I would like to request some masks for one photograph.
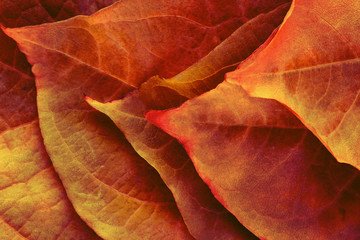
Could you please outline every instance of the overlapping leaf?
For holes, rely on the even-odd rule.
[[[117,125],[121,129],[136,151],[158,171],[172,192],[190,232],[198,239],[226,239],[253,238],[237,221],[234,217],[225,210],[214,198],[209,190],[199,177],[181,145],[175,140],[154,126],[148,123],[144,116],[147,108],[139,98],[139,93],[135,91],[124,99],[105,104],[100,103],[91,99],[87,100],[92,106],[110,116]],[[169,86],[186,97],[190,97],[205,90],[202,86],[210,86],[219,83],[223,77],[219,72],[233,65],[250,54],[250,49],[260,45],[270,34],[273,29],[281,23],[289,5],[285,4],[266,14],[257,17],[242,26],[208,55],[190,68],[165,82],[164,87],[166,83],[173,84]],[[150,81],[141,86],[140,93],[147,105],[168,106],[173,106],[177,104],[177,96],[164,94],[166,87],[159,91],[158,86],[154,85],[154,77]],[[254,36],[260,36],[254,42]],[[184,81],[177,81],[178,77]],[[157,97],[148,101],[153,96]],[[193,82],[199,82],[195,86]],[[154,92],[160,94],[154,96]]]
[[[97,235],[81,220],[72,207],[45,151],[38,123],[35,96],[36,98],[35,81],[30,70],[30,66],[27,62],[24,55],[19,52],[14,41],[8,37],[0,29],[0,140],[0,239],[100,239]],[[10,27],[41,23],[53,20],[47,17],[49,13],[41,6],[39,1],[2,1],[0,3],[0,23]],[[76,6],[66,8],[78,13],[86,13]],[[94,7],[93,11],[99,9]]]
[[[249,232],[225,209],[215,199],[205,184],[200,178],[185,151],[182,147],[176,140],[148,122],[144,116],[146,108],[139,99],[137,92],[133,92],[123,100],[115,101],[105,104],[100,103],[90,99],[87,100],[92,106],[110,116],[123,132],[134,148],[142,157],[156,169],[172,192],[176,201],[180,211],[189,230],[196,239],[252,239],[255,237]]]
[[[359,111],[359,97],[360,84],[359,65],[360,43],[359,21],[360,7],[359,2],[347,0],[328,1],[322,0],[311,1],[305,0],[295,0],[292,7],[291,12],[277,34],[267,47],[257,54],[251,65],[241,67],[236,71],[228,75],[228,80],[241,85],[253,96],[276,99],[291,108],[336,157],[338,161],[351,164],[358,168],[360,167],[359,143],[360,129],[358,123],[360,118]]]
[[[177,239],[192,239],[182,220],[170,193],[155,171],[151,168],[137,155],[119,132],[103,116],[96,113],[89,108],[83,100],[83,90],[96,97],[101,94],[114,95],[113,89],[121,89],[121,83],[112,79],[106,84],[102,83],[100,74],[98,74],[100,81],[93,83],[75,79],[66,79],[50,81],[53,74],[48,75],[37,72],[35,65],[34,72],[37,77],[38,105],[43,136],[49,153],[67,191],[69,197],[80,216],[101,236],[107,239],[148,239],[152,238]],[[38,52],[41,57],[48,57],[53,61],[58,64],[56,53],[54,57]],[[100,89],[98,95],[92,93]],[[63,86],[67,84],[65,92]],[[54,70],[48,67],[48,71]],[[48,82],[46,77],[50,78]]]
[[[0,239],[69,239],[73,238],[80,239],[99,239],[95,233],[78,217],[71,205],[45,151],[38,124],[36,108],[34,79],[28,72],[29,68],[23,56],[16,56],[11,50],[15,50],[15,43],[0,32],[0,39],[0,156]]]
[[[40,122],[47,149],[77,211],[96,232],[106,239],[192,239],[182,220],[171,194],[158,175],[141,157],[145,158],[160,174],[172,192],[192,235],[200,239],[236,239],[244,236],[238,222],[214,198],[199,177],[180,144],[144,119],[148,107],[160,109],[176,106],[188,99],[215,87],[222,79],[222,74],[231,69],[265,40],[282,17],[275,12],[286,12],[285,5],[266,15],[258,16],[287,1],[242,1],[240,5],[234,1],[178,1],[166,2],[145,0],[133,1],[125,0],[90,17],[81,16],[68,21],[28,28],[6,30],[20,45],[33,66],[37,81]],[[150,118],[179,139],[189,152],[197,170],[219,200],[243,223],[258,236],[273,239],[356,239],[360,236],[359,215],[359,179],[357,170],[345,164],[339,164],[314,136],[285,108],[274,101],[248,98],[240,87],[224,83],[215,90],[186,104],[177,110],[149,114]],[[244,85],[247,91],[257,96],[275,98],[287,104],[336,156],[339,160],[357,165],[357,94],[358,14],[359,4],[348,1],[296,0],[283,26],[235,72],[228,77],[229,81]],[[0,109],[1,118],[0,155],[17,161],[5,161],[0,181],[3,186],[0,195],[13,201],[1,204],[0,238],[97,238],[77,216],[70,205],[45,153],[37,124],[33,80],[25,60],[15,49],[14,43],[0,34],[0,41],[5,50],[1,52],[1,77],[3,94],[0,101],[6,108]],[[102,1],[17,1],[19,11],[7,11],[14,2],[6,1],[0,8],[0,22],[5,17],[9,26],[25,25],[27,21],[54,21],[78,14],[94,12],[107,3]],[[91,96],[90,104],[111,116],[140,156],[130,146],[126,139],[106,117],[90,108],[84,100],[84,95]],[[140,99],[137,90],[122,100],[106,104],[101,103],[122,97],[153,75],[158,75],[140,87]],[[202,60],[194,64],[247,20],[247,23]],[[50,214],[60,217],[44,225],[38,224]],[[29,170],[19,174],[25,165]],[[193,64],[189,69],[172,77]],[[40,207],[31,207],[32,202]],[[235,42],[241,36],[243,41]]]
[[[200,175],[208,184],[217,198],[247,227],[258,236],[268,239],[357,239],[360,235],[360,209],[358,204],[360,199],[359,186],[360,182],[359,171],[348,165],[338,163],[320,142],[285,107],[273,100],[253,98],[248,97],[241,87],[227,83],[222,83],[215,89],[197,98],[190,100],[179,108],[166,111],[152,111],[147,114],[147,118],[178,139],[184,144]]]
[[[180,238],[188,238],[186,230],[170,199],[161,195],[168,195],[156,174],[142,162],[120,134],[100,115],[93,112],[82,99],[84,93],[96,99],[104,101],[121,96],[154,72],[168,76],[189,65],[200,56],[205,54],[233,31],[241,22],[233,5],[225,5],[224,15],[203,11],[199,15],[194,1],[185,4],[152,2],[123,1],[91,17],[78,17],[68,21],[35,27],[12,30],[6,32],[17,40],[32,65],[37,81],[40,122],[47,149],[77,211],[101,236],[108,238],[116,238],[120,236],[135,237],[176,238],[176,231]],[[179,65],[172,56],[184,58]],[[174,39],[174,31],[178,32],[179,38]],[[205,39],[211,39],[205,44],[201,44]],[[142,222],[141,228],[134,227]],[[162,31],[156,31],[160,26]]]
[[[255,16],[239,28],[224,41],[198,62],[184,71],[169,79],[165,79],[158,76],[153,77],[140,86],[140,97],[147,107],[153,109],[164,109],[174,107],[179,105],[186,100],[212,89],[218,84],[223,81],[223,77],[226,72],[233,70],[256,49],[267,40],[272,32],[282,21],[289,7],[289,3],[285,3],[275,8],[273,11]],[[267,9],[275,3],[268,1],[260,4]]]
[[[38,121],[35,119],[30,122],[10,127],[0,133],[0,225],[0,239],[7,239],[100,239],[79,217],[75,212],[70,203],[45,151],[38,125]],[[24,80],[22,79],[18,81],[19,86],[24,85]],[[11,90],[9,94],[22,90],[16,90]]]

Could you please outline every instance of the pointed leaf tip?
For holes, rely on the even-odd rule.
[[[102,104],[102,103],[99,102],[90,97],[85,95],[84,98],[85,101],[92,107],[96,109],[97,109],[98,106]]]
[[[151,110],[145,114],[146,119],[151,123],[159,127],[163,128],[167,125],[169,116],[167,113],[168,111],[155,110]]]
[[[290,11],[272,41],[252,60],[246,60],[247,63],[236,70],[237,76],[233,76],[234,81],[243,87],[254,96],[275,99],[290,108],[301,120],[321,141],[339,162],[348,163],[360,169],[359,155],[360,129],[357,124],[360,118],[359,107],[360,76],[359,72],[360,60],[359,56],[360,52],[360,24],[357,20],[360,13],[360,5],[351,0],[335,1],[318,0],[314,1],[296,0],[293,4]]]
[[[184,146],[185,142],[184,141],[178,133],[178,127],[172,124],[172,120],[171,116],[178,111],[175,109],[172,109],[168,110],[152,110],[148,112],[145,114],[145,118],[151,123],[156,126],[160,128],[172,136],[178,139]]]
[[[186,118],[180,119],[175,117],[184,106],[186,106],[186,102],[180,107],[175,109],[165,110],[152,110],[148,112],[145,116],[148,121],[156,126],[160,128],[168,134],[177,139],[183,146],[186,149],[190,152],[190,147],[188,144],[188,139],[181,133],[184,131],[188,130],[187,124],[186,122]],[[176,122],[177,124],[174,123]]]
[[[16,39],[15,40],[16,33],[16,29],[18,28],[8,28],[2,25],[0,25],[1,30],[9,37],[14,39],[15,41]]]

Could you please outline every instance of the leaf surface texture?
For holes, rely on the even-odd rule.
[[[165,111],[151,111],[146,115],[149,120],[176,138],[184,145],[201,177],[210,187],[215,196],[228,209],[250,230],[257,236],[266,239],[357,239],[360,233],[359,222],[359,187],[360,180],[358,170],[346,164],[338,163],[316,137],[286,108],[274,100],[251,98],[238,86],[226,82],[221,84],[215,89],[201,96],[188,101],[178,108]]]
[[[360,6],[358,2],[348,1],[333,1],[329,2],[321,0],[312,1],[302,0],[295,0],[287,17],[274,38],[266,47],[249,60],[253,63],[241,65],[235,72],[228,74],[228,81],[239,84],[244,87],[247,92],[253,96],[276,99],[286,105],[299,116],[302,121],[325,145],[338,161],[348,163],[358,168],[360,167],[358,146],[360,133],[358,125],[359,113],[358,107],[359,103],[358,93],[360,88],[359,73],[360,34],[358,30],[360,25],[358,18],[360,11]]]

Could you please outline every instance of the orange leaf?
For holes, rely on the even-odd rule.
[[[280,25],[290,5],[289,2],[276,7],[273,11],[267,13],[256,15],[240,27],[207,55],[195,64],[184,71],[169,79],[165,79],[158,76],[153,77],[141,85],[139,93],[142,101],[151,109],[164,109],[174,107],[179,105],[188,99],[201,94],[213,88],[218,84],[223,81],[225,73],[235,69],[239,64],[243,60],[247,57],[265,41],[276,27]],[[258,7],[261,9],[261,3],[267,9],[275,3],[267,0],[266,2],[260,2]]]
[[[265,239],[327,239],[356,239],[360,233],[360,208],[358,204],[360,200],[359,188],[360,184],[359,171],[349,165],[338,163],[318,140],[285,107],[273,100],[261,99],[248,97],[241,87],[224,82],[215,89],[201,96],[188,101],[179,108],[166,111],[149,111],[147,118],[183,143],[201,177],[210,187],[216,197],[248,228],[256,235]]]
[[[281,0],[273,1],[269,4],[261,4],[247,3],[246,6],[239,5],[234,1],[229,0],[220,3],[215,0],[201,2],[194,0],[167,2],[146,0],[139,2],[127,0],[116,3],[111,7],[103,10],[89,17],[79,16],[69,20],[46,25],[18,30],[8,30],[9,35],[17,39],[22,48],[34,46],[56,52],[64,58],[80,64],[92,72],[114,78],[127,86],[136,87],[153,75],[159,75],[163,77],[170,77],[185,69],[205,55],[227,37],[252,15],[268,11],[289,0]],[[59,66],[59,71],[65,67]]]
[[[254,238],[240,223],[215,200],[210,191],[199,177],[181,145],[171,137],[153,125],[148,123],[144,116],[147,109],[139,98],[139,93],[135,91],[122,100],[104,104],[89,98],[87,100],[90,105],[111,117],[116,124],[121,129],[136,151],[156,169],[172,192],[189,231],[198,239],[244,239]],[[250,21],[242,26],[204,58],[183,72],[172,78],[167,80],[154,77],[141,86],[140,94],[145,101],[152,106],[173,106],[177,104],[176,97],[170,93],[172,89],[186,99],[215,86],[222,78],[223,71],[234,65],[247,56],[268,37],[273,29],[280,23],[288,8],[289,4],[284,4],[272,12],[256,16]],[[275,3],[267,2],[262,4],[268,8]],[[243,3],[245,8],[249,6]]]
[[[66,195],[62,185],[55,172],[44,148],[38,124],[35,97],[35,83],[28,64],[23,54],[19,53],[15,42],[8,37],[0,29],[0,107],[0,203],[0,239],[100,239],[77,215]],[[48,18],[48,14],[38,1],[0,1],[0,23],[11,27],[42,23],[53,19]]]
[[[48,152],[58,173],[77,212],[99,235],[107,239],[117,239],[121,238],[132,239],[153,237],[153,239],[192,239],[187,230],[174,203],[170,193],[155,171],[146,164],[133,150],[118,130],[102,115],[94,112],[83,100],[83,92],[87,91],[92,96],[99,97],[103,94],[109,96],[114,95],[114,89],[121,89],[121,82],[110,79],[105,85],[101,80],[95,83],[76,78],[72,79],[63,78],[53,79],[51,71],[59,65],[59,56],[46,50],[36,51],[37,49],[32,48],[35,52],[30,52],[31,58],[50,63],[52,61],[56,63],[54,67],[41,72],[35,68],[42,65],[35,63],[34,72],[36,76],[38,96],[37,97],[41,129]]]
[[[197,239],[202,239],[206,240],[215,239],[219,240],[242,239],[254,239],[255,237],[246,229],[214,198],[209,189],[204,183],[198,175],[191,161],[182,146],[173,138],[147,121],[144,116],[147,109],[138,97],[138,92],[134,91],[123,100],[114,101],[104,104],[89,98],[87,98],[88,103],[96,109],[108,115],[124,133],[127,138],[137,152],[141,156],[158,171],[160,175],[172,192],[179,209],[190,232]]]
[[[100,239],[79,217],[72,207],[46,153],[42,140],[38,123],[35,98],[35,88],[34,79],[29,70],[29,66],[24,57],[15,51],[16,44],[0,30],[0,163],[0,239],[87,239]]]
[[[240,24],[259,11],[268,11],[274,6],[257,10],[251,8],[252,3],[242,12],[236,2],[230,1],[226,4],[208,0],[206,4],[194,0],[166,3],[151,0],[139,2],[122,1],[90,17],[77,17],[70,20],[56,23],[18,29],[7,29],[6,33],[17,41],[33,66],[33,71],[36,77],[38,92],[38,105],[41,127],[47,149],[56,168],[78,213],[103,237],[112,238],[124,235],[128,238],[136,236],[145,237],[155,234],[155,238],[177,238],[173,233],[177,232],[179,238],[189,238],[187,232],[173,202],[157,174],[138,157],[123,137],[104,116],[96,113],[87,106],[83,99],[84,93],[100,101],[107,101],[120,97],[155,73],[168,78],[184,69],[206,54],[234,31]],[[275,6],[284,1],[273,1]],[[135,228],[141,222],[141,228]],[[207,10],[202,10],[205,5]]]
[[[360,153],[358,147],[360,143],[360,128],[357,123],[360,119],[359,109],[360,73],[359,69],[360,39],[360,23],[358,19],[360,12],[360,5],[358,1],[342,0],[331,1],[319,0],[295,0],[288,16],[273,40],[250,60],[252,64],[245,64],[227,77],[228,81],[241,85],[253,96],[276,99],[286,105],[294,111],[308,128],[318,137],[340,162],[348,163],[360,169]]]
[[[10,127],[0,133],[0,234],[0,239],[81,239],[85,240],[92,239],[99,239],[95,233],[81,220],[72,207],[45,151],[38,125],[38,121],[35,119],[30,122]],[[13,89],[7,94],[18,93],[22,91],[18,89]],[[27,79],[20,79],[18,84],[22,86]]]

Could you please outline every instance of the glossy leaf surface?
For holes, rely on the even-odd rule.
[[[338,163],[314,135],[301,124],[285,107],[273,100],[253,98],[248,97],[241,87],[224,82],[215,89],[201,96],[188,101],[179,108],[166,111],[152,111],[147,114],[148,119],[176,138],[184,145],[201,177],[210,187],[216,197],[248,228],[259,237],[266,239],[357,239],[360,235],[360,209],[358,204],[360,199],[359,186],[360,182],[359,171],[348,165]]]
[[[359,113],[359,102],[360,78],[359,71],[360,37],[358,17],[360,13],[360,2],[353,1],[295,0],[287,18],[274,38],[268,45],[251,60],[252,64],[241,66],[234,72],[228,75],[228,81],[240,84],[253,96],[275,99],[285,104],[295,112],[306,126],[320,139],[339,161],[351,164],[356,167],[360,167],[360,156],[358,146],[360,142]]]

